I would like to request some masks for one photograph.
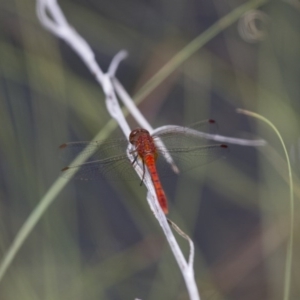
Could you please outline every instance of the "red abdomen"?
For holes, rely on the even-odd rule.
[[[164,213],[167,214],[168,212],[168,207],[167,198],[161,184],[156,168],[154,155],[146,155],[146,157],[144,157],[144,162],[146,165],[148,169],[154,186],[159,203]]]

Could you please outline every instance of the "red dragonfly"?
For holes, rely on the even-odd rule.
[[[214,127],[216,121],[212,120],[200,122],[191,127],[171,126],[167,126],[152,135],[145,129],[139,128],[132,131],[129,136],[129,144],[127,138],[106,141],[82,142],[73,142],[63,144],[59,147],[67,158],[73,159],[79,155],[89,156],[88,160],[84,163],[73,166],[69,166],[62,169],[63,176],[73,176],[76,178],[84,180],[95,179],[120,179],[124,180],[139,179],[133,167],[135,164],[139,164],[143,169],[142,184],[147,169],[154,186],[157,197],[161,207],[166,215],[168,212],[167,198],[160,182],[160,177],[168,176],[171,173],[172,167],[167,161],[168,156],[175,162],[176,168],[173,164],[173,171],[179,170],[183,171],[194,168],[226,155],[228,150],[228,146],[224,144],[207,144],[209,134],[198,131],[205,124],[209,127]],[[130,142],[131,148],[128,156],[127,151]]]

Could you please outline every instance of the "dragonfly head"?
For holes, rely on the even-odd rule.
[[[148,131],[146,129],[138,128],[134,130],[130,133],[129,138],[129,142],[134,145],[135,145],[138,140],[140,136],[146,135],[150,135]]]

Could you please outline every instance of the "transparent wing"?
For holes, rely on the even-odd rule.
[[[128,143],[127,139],[120,139],[118,140],[113,140],[106,142],[102,142],[98,141],[94,142],[77,142],[67,143],[60,146],[61,157],[70,163],[77,157],[84,157],[89,156],[84,163],[73,166],[69,166],[62,169],[62,177],[69,177],[73,176],[78,179],[85,180],[94,180],[92,179],[101,180],[135,180],[139,178],[134,169],[131,162],[126,154]]]
[[[226,156],[228,154],[229,150],[228,146],[224,144],[215,144],[208,138],[213,136],[217,132],[216,123],[212,120],[196,123],[190,127],[172,126],[165,130],[163,130],[154,136],[154,140],[158,138],[162,141],[165,147],[158,146],[157,149],[159,156],[157,163],[158,170],[161,177],[169,176],[171,168],[170,164],[167,164],[164,158],[165,152],[169,153],[174,161],[180,172],[183,172],[209,163]]]
[[[225,156],[228,152],[228,147],[223,144],[212,144],[207,135],[212,135],[216,133],[216,123],[212,120],[196,123],[190,127],[172,126],[167,126],[165,130],[158,131],[157,135],[153,136],[154,142],[159,137],[166,147],[157,146],[158,157],[157,162],[157,167],[159,172],[159,176],[165,177],[171,175],[171,167],[166,161],[163,156],[166,152],[170,154],[181,172],[203,165]],[[82,158],[88,156],[85,163],[63,168],[62,171],[64,177],[68,177],[73,176],[78,179],[87,180],[93,179],[116,180],[132,180],[139,179],[131,163],[126,154],[128,143],[127,139],[117,139],[117,140],[89,142],[77,142],[67,143],[60,146],[61,157],[71,163],[73,159],[78,156]]]
[[[161,139],[170,149],[175,148],[187,148],[192,146],[196,146],[207,145],[209,142],[212,143],[210,136],[211,137],[215,136],[218,132],[218,127],[217,123],[213,120],[209,119],[209,120],[198,122],[188,126],[189,127],[178,126],[174,125],[161,127],[164,129],[158,131],[153,137],[157,137]]]

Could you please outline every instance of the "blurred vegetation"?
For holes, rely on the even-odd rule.
[[[290,300],[300,299],[300,291],[297,282],[300,268],[299,211],[299,193],[300,139],[299,135],[300,91],[300,15],[299,1],[262,1],[252,20],[244,16],[229,26],[219,29],[220,33],[210,40],[203,40],[203,45],[145,97],[139,97],[139,108],[154,127],[167,124],[189,124],[202,119],[212,118],[217,120],[220,135],[252,139],[261,137],[269,143],[266,147],[255,148],[230,145],[230,153],[226,159],[217,161],[189,174],[163,182],[170,201],[170,218],[192,237],[196,245],[195,274],[201,297],[205,300],[234,299],[283,299],[284,273],[290,218],[288,174],[283,150],[275,133],[262,122],[236,113],[236,107],[256,111],[271,120],[281,133],[288,149],[294,174],[295,197],[294,251]],[[67,185],[46,212],[22,247],[0,283],[0,299],[10,300],[15,299],[188,299],[186,289],[175,261],[158,225],[145,201],[146,190],[136,182],[79,182],[74,180]],[[103,92],[81,61],[67,45],[42,28],[35,15],[35,2],[31,0],[0,1],[0,175],[0,252],[3,257],[24,222],[58,177],[65,162],[59,161],[58,146],[67,141],[91,140],[110,120],[104,104]],[[125,1],[65,0],[59,2],[69,22],[90,44],[102,69],[106,70],[113,56],[121,49],[126,49],[130,55],[120,66],[116,76],[131,95],[141,95],[141,89],[172,57],[222,18],[244,3],[251,5],[256,1]],[[184,251],[188,253],[186,241],[177,238]],[[132,127],[137,126],[129,116]],[[111,135],[115,136],[121,133],[117,130]]]

